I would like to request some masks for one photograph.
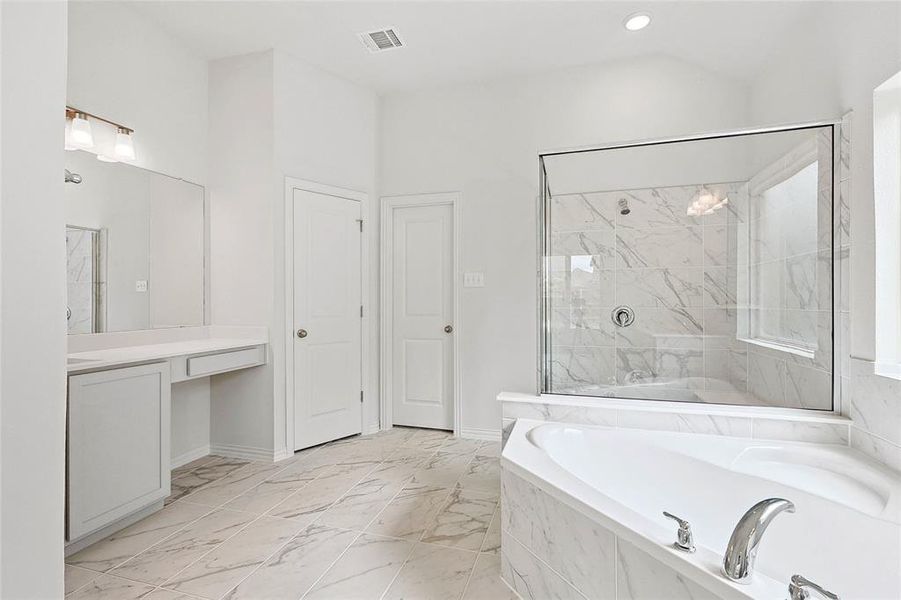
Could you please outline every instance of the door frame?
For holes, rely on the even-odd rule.
[[[360,202],[360,214],[363,225],[361,241],[361,303],[363,307],[363,315],[361,319],[361,386],[364,398],[371,398],[370,379],[370,349],[371,339],[369,241],[369,195],[365,192],[286,176],[285,183],[284,228],[285,240],[284,268],[285,286],[284,303],[285,399],[285,435],[287,456],[292,456],[297,445],[295,438],[294,349],[294,239],[294,190],[311,192],[342,199]],[[366,403],[361,401],[361,433],[370,433],[366,425]]]
[[[451,205],[453,228],[452,271],[454,288],[452,305],[454,333],[453,356],[453,389],[454,415],[453,432],[455,436],[460,436],[462,421],[462,342],[463,322],[461,306],[462,227],[462,196],[460,192],[444,192],[438,193],[386,196],[381,197],[380,266],[380,326],[379,330],[381,351],[380,372],[380,420],[382,429],[390,429],[393,425],[393,315],[394,301],[393,292],[394,230],[393,209],[398,208],[444,205]]]

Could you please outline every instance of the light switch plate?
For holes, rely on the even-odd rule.
[[[147,280],[137,280],[135,286],[136,293],[137,292],[146,292],[148,288],[148,284]]]
[[[484,273],[480,272],[464,272],[464,287],[484,287],[485,283]]]

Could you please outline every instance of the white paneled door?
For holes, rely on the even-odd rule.
[[[300,449],[361,432],[362,401],[361,284],[361,202],[328,195],[294,189],[294,361],[295,449]]]
[[[393,232],[392,271],[393,275],[392,354],[392,416],[394,424],[444,429],[453,429],[454,421],[453,300],[454,296],[453,233],[453,206],[449,204],[398,207],[393,208]]]

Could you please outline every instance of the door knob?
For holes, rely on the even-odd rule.
[[[444,328],[445,333],[447,333],[449,334],[453,332],[453,328],[452,325],[446,325]]]
[[[308,333],[305,329],[298,329],[296,333],[298,338],[303,338],[307,337]]]

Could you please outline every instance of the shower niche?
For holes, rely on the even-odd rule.
[[[833,202],[837,124],[821,123],[541,153],[539,307],[539,381],[540,393],[705,403],[833,410],[834,382],[834,224],[838,222]]]

